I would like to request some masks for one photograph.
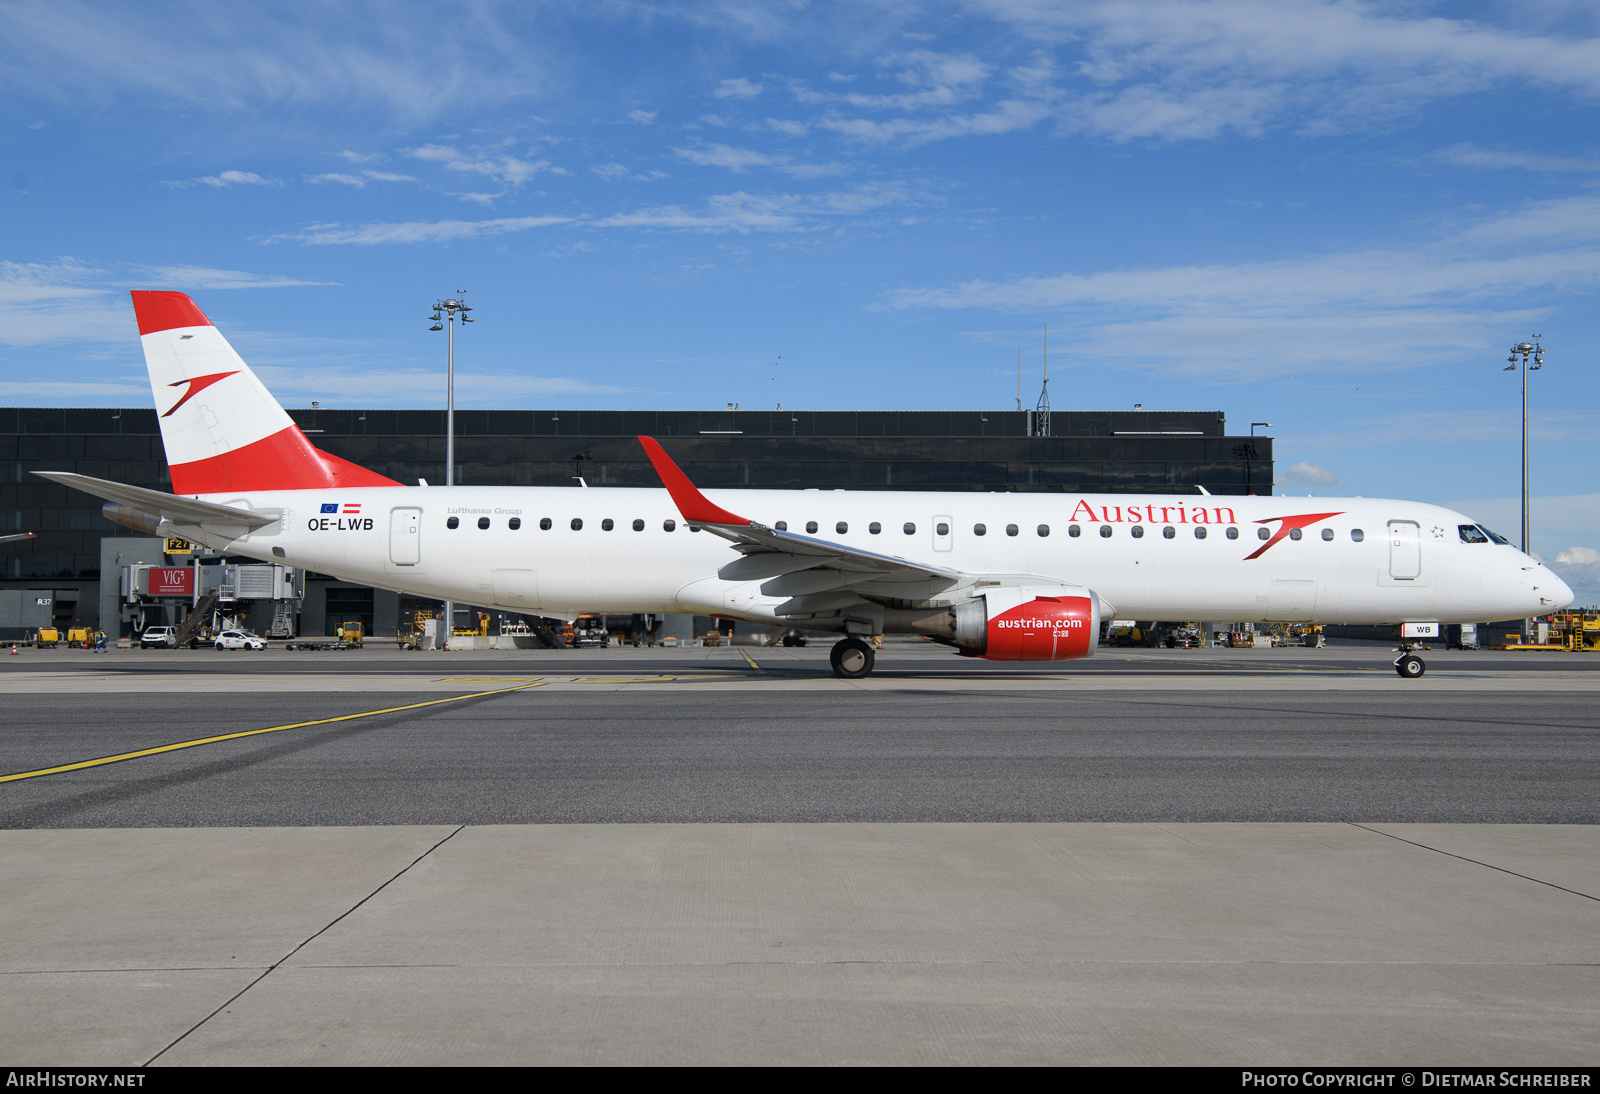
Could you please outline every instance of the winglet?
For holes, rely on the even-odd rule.
[[[639,435],[639,440],[685,521],[697,524],[732,525],[740,526],[749,525],[754,522],[724,510],[711,502],[700,492],[653,438]]]

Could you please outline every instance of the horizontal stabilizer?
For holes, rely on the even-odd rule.
[[[32,472],[38,476],[145,513],[174,525],[208,528],[236,537],[280,520],[278,511],[261,512],[171,495],[161,492],[68,472]]]

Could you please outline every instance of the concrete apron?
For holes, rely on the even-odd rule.
[[[1584,826],[1278,824],[668,824],[0,831],[8,883],[0,900],[0,1060],[13,1065],[706,1063],[1408,1065],[1593,1064],[1600,1031],[1600,828]]]

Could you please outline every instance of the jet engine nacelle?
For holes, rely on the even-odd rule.
[[[1098,643],[1102,605],[1094,592],[1079,586],[1057,586],[1008,587],[992,590],[954,607],[954,639],[962,654],[996,660],[1037,661],[1076,659],[1091,656]]]

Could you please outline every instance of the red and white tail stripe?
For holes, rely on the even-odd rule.
[[[315,448],[241,358],[187,295],[169,291],[132,291],[132,296],[175,494],[211,494],[240,491],[334,487],[397,486],[401,484]]]

